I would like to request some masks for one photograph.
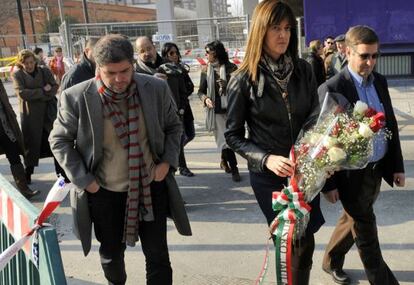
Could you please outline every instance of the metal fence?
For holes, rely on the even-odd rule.
[[[61,256],[55,229],[51,227],[45,227],[38,230],[39,238],[38,248],[39,256],[39,268],[34,265],[32,250],[32,245],[29,240],[18,253],[6,266],[0,273],[0,285],[66,285],[67,283],[63,268]],[[40,212],[37,208],[26,199],[0,174],[0,252],[2,252],[15,242],[15,240],[20,239],[33,225]]]
[[[240,48],[244,46],[247,37],[248,29],[248,16],[235,17],[209,18],[184,20],[161,21],[100,23],[86,24],[69,24],[63,23],[60,29],[60,33],[65,53],[72,58],[81,53],[85,39],[91,37],[100,37],[107,34],[114,33],[124,34],[133,40],[140,36],[147,36],[152,37],[158,49],[165,41],[172,41],[176,43],[181,50],[196,49],[204,49],[205,44],[214,40],[221,40],[227,48]]]
[[[33,34],[27,35],[17,34],[13,35],[5,34],[0,34],[0,58],[14,56],[21,50],[25,48],[32,49],[32,50],[36,47],[41,47],[44,51],[46,55],[51,52],[50,35],[48,34],[37,34],[31,35]]]

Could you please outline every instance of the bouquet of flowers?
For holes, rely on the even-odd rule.
[[[276,261],[278,284],[289,284],[289,264],[285,263],[291,259],[287,257],[292,240],[299,239],[305,232],[309,218],[310,207],[307,203],[311,202],[321,190],[325,183],[329,172],[346,169],[360,169],[365,167],[372,157],[374,140],[382,140],[385,144],[385,139],[390,137],[390,133],[384,128],[385,117],[383,113],[377,112],[360,100],[353,107],[342,94],[328,93],[323,104],[317,120],[311,120],[303,129],[291,151],[290,155],[296,166],[294,175],[290,180],[290,185],[279,192],[274,192],[272,201],[273,209],[279,212],[277,216],[270,226],[271,233],[275,235],[276,253]]]

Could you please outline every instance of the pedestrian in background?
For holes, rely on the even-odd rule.
[[[98,40],[97,38],[91,38],[87,40],[80,62],[71,67],[62,79],[60,90],[62,91],[70,87],[87,80],[93,78],[95,75],[95,71],[96,67],[95,62],[93,56],[93,49],[95,45]]]
[[[325,251],[323,262],[323,270],[330,274],[335,282],[341,284],[351,284],[351,279],[343,270],[345,256],[355,242],[370,284],[381,285],[395,285],[399,284],[392,272],[383,259],[379,243],[376,219],[373,208],[380,191],[382,177],[391,187],[395,185],[401,187],[405,184],[404,167],[397,122],[395,117],[386,79],[374,70],[379,54],[379,39],[375,31],[366,26],[356,26],[349,29],[345,37],[346,46],[347,66],[335,76],[319,87],[318,94],[323,99],[328,91],[343,94],[353,105],[356,101],[361,100],[374,110],[385,114],[386,122],[385,127],[391,132],[392,137],[386,136],[383,130],[374,142],[373,155],[370,162],[366,168],[357,170],[346,170],[337,172],[325,184],[325,190],[336,190],[328,192],[329,200],[334,202],[340,199],[344,209],[343,214],[339,219]]]
[[[44,56],[43,49],[39,47],[36,47],[33,51],[35,55],[37,60],[38,60],[38,66],[47,66],[44,60]]]
[[[142,36],[137,38],[136,42],[135,42],[138,55],[135,66],[135,71],[142,74],[153,75],[161,79],[167,79],[167,75],[158,72],[158,68],[163,62],[162,57],[158,54],[155,46],[150,38],[146,36]]]
[[[181,61],[181,57],[177,44],[168,42],[164,44],[161,52],[162,58],[165,63],[158,68],[158,71],[167,75],[167,82],[173,94],[175,102],[177,106],[179,116],[183,124],[183,134],[181,140],[179,159],[179,173],[184,176],[191,177],[195,174],[189,170],[186,161],[184,153],[184,148],[187,143],[194,139],[195,135],[194,119],[190,104],[188,97],[194,92],[194,85],[189,75],[189,66],[182,63]]]
[[[72,189],[73,200],[74,220],[85,255],[90,251],[91,245],[91,221],[92,221],[96,238],[99,242],[99,255],[104,274],[109,284],[125,285],[127,278],[124,257],[126,246],[134,246],[140,238],[146,265],[146,285],[172,284],[172,273],[167,242],[167,216],[172,216],[179,232],[184,235],[191,235],[191,230],[181,196],[173,174],[178,163],[178,156],[182,131],[176,108],[166,82],[147,75],[134,73],[134,53],[132,44],[126,37],[114,34],[105,36],[99,40],[94,49],[94,56],[97,66],[97,76],[63,91],[61,95],[59,112],[49,139],[53,152],[61,163],[76,189]]]
[[[20,158],[20,155],[24,155],[24,147],[22,134],[17,121],[16,116],[10,103],[5,89],[0,79],[0,154],[5,154],[9,162],[11,171],[18,190],[28,199],[29,199],[38,194],[39,191],[30,189],[26,179],[25,170]]]
[[[49,67],[53,74],[58,85],[59,85],[65,73],[65,66],[62,48],[57,46],[54,50],[54,55],[50,61],[49,62]]]
[[[15,92],[18,98],[20,118],[25,150],[25,170],[27,183],[31,184],[31,176],[39,162],[39,158],[53,157],[49,146],[48,137],[52,128],[53,122],[56,118],[57,104],[56,94],[58,86],[49,68],[37,66],[36,58],[33,52],[26,49],[18,52],[16,65],[19,69],[12,74]],[[63,172],[56,160],[54,159],[55,169],[57,176]]]
[[[241,180],[237,165],[237,160],[234,152],[226,143],[224,136],[227,118],[227,84],[230,79],[231,73],[237,69],[237,66],[229,61],[229,58],[224,46],[220,41],[216,40],[206,45],[205,49],[208,57],[208,64],[202,68],[201,73],[198,94],[206,110],[206,130],[214,132],[215,139],[218,149],[221,153],[221,158],[220,167],[227,173],[231,173],[233,181],[237,182]]]
[[[250,177],[250,182],[259,205],[266,218],[269,226],[278,213],[272,209],[272,192],[283,189],[288,183],[287,177],[294,175],[294,162],[289,159],[289,152],[304,124],[319,114],[319,103],[316,82],[310,65],[305,60],[298,58],[298,43],[296,19],[290,7],[282,1],[264,0],[258,4],[254,10],[251,27],[247,42],[245,59],[239,69],[232,77],[228,86],[228,109],[227,128],[225,135],[228,145],[247,160]],[[319,194],[310,204],[311,208],[310,219],[304,237],[292,244],[292,253],[291,257],[293,284],[305,285],[309,283],[310,272],[312,265],[312,258],[315,246],[314,235],[325,221],[320,208]],[[245,126],[246,122],[249,130],[249,136],[245,137]]]
[[[339,73],[347,64],[346,53],[346,49],[345,36],[346,35],[342,34],[337,36],[334,40],[336,47],[336,51],[328,56],[327,56],[325,60],[326,72],[327,79],[328,79]]]
[[[324,66],[324,62],[322,58],[323,52],[323,47],[320,41],[321,40],[314,40],[309,43],[309,50],[310,52],[306,60],[309,62],[311,66],[314,73],[317,85],[318,86],[319,86],[324,82],[326,81],[326,75]]]

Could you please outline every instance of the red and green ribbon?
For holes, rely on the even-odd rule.
[[[292,248],[292,244],[295,238],[295,226],[299,220],[304,219],[310,212],[311,208],[304,200],[304,193],[299,191],[295,177],[293,176],[290,181],[290,186],[278,191],[273,192],[272,197],[272,206],[273,210],[278,212],[277,216],[270,225],[270,231],[274,236],[276,263],[276,274],[277,284],[280,285],[284,284],[291,285],[292,283],[292,267],[291,262]],[[294,155],[292,147],[291,158],[295,162]]]

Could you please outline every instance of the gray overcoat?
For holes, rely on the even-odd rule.
[[[18,98],[20,118],[25,150],[25,162],[26,166],[37,166],[40,158],[50,157],[51,153],[47,145],[42,145],[45,134],[49,134],[53,124],[55,117],[48,114],[48,104],[56,104],[55,96],[58,90],[58,86],[54,79],[52,74],[48,68],[44,67],[36,67],[35,77],[33,77],[22,69],[19,69],[12,74],[13,82],[15,91]],[[47,84],[50,84],[52,88],[50,91],[44,91],[43,87]],[[56,107],[53,109],[56,111]]]
[[[74,232],[81,241],[84,253],[87,256],[91,246],[91,225],[86,196],[84,189],[95,179],[95,173],[103,154],[102,146],[103,138],[103,115],[101,99],[99,97],[94,79],[90,79],[63,91],[60,97],[58,115],[49,138],[50,146],[55,157],[66,173],[68,177],[77,188],[71,194],[71,204],[74,216]],[[181,123],[176,112],[176,108],[166,82],[151,76],[140,74],[134,74],[134,79],[136,83],[144,116],[149,143],[155,162],[168,162],[172,168],[176,168],[178,164],[178,158],[181,134]],[[180,192],[175,180],[172,169],[166,177],[166,181],[168,188],[170,212],[179,233],[183,235],[191,235],[191,229]]]

